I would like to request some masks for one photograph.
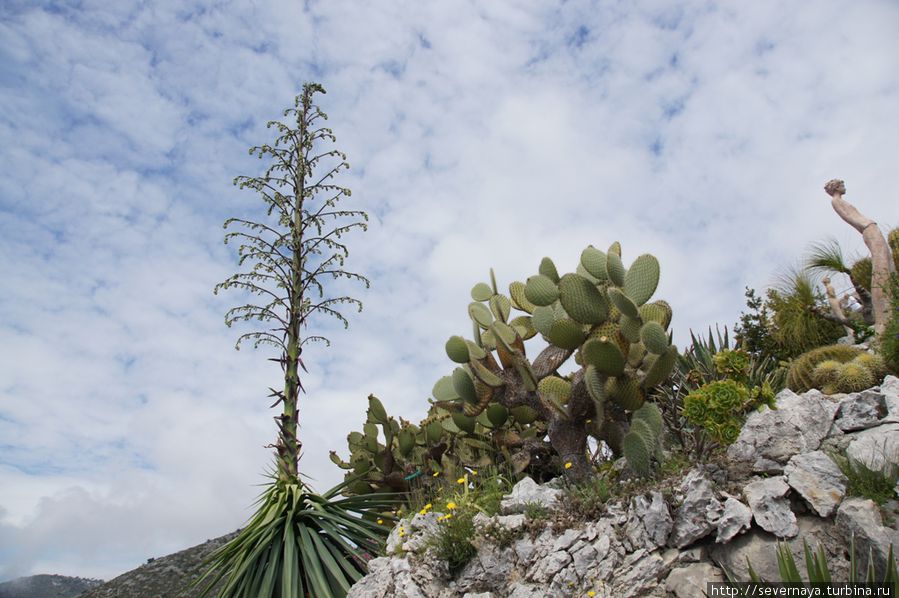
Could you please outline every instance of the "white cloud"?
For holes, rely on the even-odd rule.
[[[807,11],[786,11],[778,2],[619,5],[571,2],[538,6],[522,2],[399,4],[377,8],[346,2],[193,5],[81,3],[78,8],[21,6],[0,8],[0,147],[6,174],[0,180],[0,309],[0,548],[1,577],[44,572],[111,577],[145,560],[235,529],[249,514],[274,430],[264,396],[279,374],[262,352],[231,350],[237,332],[222,326],[222,314],[239,298],[211,295],[212,287],[236,269],[232,249],[221,245],[223,219],[237,215],[259,217],[260,201],[229,186],[232,176],[259,172],[246,147],[271,140],[264,121],[277,117],[305,80],[319,79],[329,91],[320,101],[353,168],[343,182],[353,189],[352,205],[372,214],[371,231],[350,239],[351,267],[373,278],[372,290],[350,289],[367,307],[346,330],[322,323],[335,346],[306,352],[308,395],[303,406],[304,468],[323,489],[342,477],[326,458],[332,448],[345,454],[345,435],[362,423],[367,394],[379,395],[393,414],[418,420],[434,380],[451,369],[442,351],[446,336],[470,329],[465,309],[470,288],[494,267],[501,285],[531,275],[544,254],[571,270],[583,246],[622,240],[626,261],[648,250],[663,264],[659,294],[675,306],[675,341],[685,345],[688,330],[735,322],[743,305],[743,286],[763,287],[815,240],[831,235],[858,251],[860,238],[831,212],[821,187],[831,176],[846,178],[851,201],[888,227],[899,224],[891,194],[896,182],[899,9],[886,3],[831,1]]]

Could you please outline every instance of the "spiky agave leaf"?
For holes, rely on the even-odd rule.
[[[202,598],[217,588],[219,598],[238,598],[246,596],[261,598],[304,598],[309,595],[324,598],[343,598],[351,585],[366,573],[366,556],[379,554],[390,527],[376,522],[401,501],[396,494],[369,494],[333,500],[338,493],[357,478],[346,480],[321,495],[314,493],[303,483],[286,483],[273,478],[259,498],[257,512],[235,538],[211,555],[203,565],[209,569],[193,585],[203,587],[200,594]]]

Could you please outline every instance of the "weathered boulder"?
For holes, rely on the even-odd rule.
[[[678,598],[693,598],[703,595],[706,591],[708,582],[725,582],[725,577],[719,568],[707,562],[700,562],[673,569],[665,580],[665,590]]]
[[[722,570],[731,572],[738,581],[750,581],[748,572],[747,559],[763,581],[781,581],[776,556],[779,539],[773,535],[753,527],[746,533],[725,544],[715,544],[710,550],[710,557]],[[803,547],[804,539],[813,550],[820,544],[824,547],[833,579],[847,579],[848,563],[844,556],[846,544],[834,530],[834,526],[826,520],[811,515],[798,517],[797,524],[799,532],[795,538],[786,541],[803,576],[806,575]]]
[[[439,529],[438,518],[443,514],[436,512],[429,512],[424,514],[418,513],[410,520],[402,522],[393,528],[387,538],[385,554],[390,555],[409,552],[421,552],[425,549]]]
[[[624,535],[632,550],[639,548],[655,549],[664,545],[673,527],[673,522],[666,503],[660,492],[654,491],[647,496],[643,495],[633,498],[630,505],[628,519]]]
[[[798,529],[796,517],[791,510],[789,500],[785,497],[789,491],[789,487],[782,475],[777,477],[762,479],[747,484],[744,488],[744,495],[752,511],[755,522],[763,529],[781,538],[790,538],[796,536]]]
[[[833,514],[845,495],[847,479],[836,464],[822,450],[796,455],[792,457],[785,468],[784,473],[789,485],[800,495],[819,516],[828,517]]]
[[[514,486],[510,494],[502,499],[500,509],[503,514],[523,513],[529,505],[535,504],[550,509],[556,506],[556,502],[562,491],[545,485],[539,485],[529,477],[525,477]]]
[[[749,414],[738,438],[728,449],[728,457],[734,461],[752,463],[756,471],[773,472],[777,464],[782,466],[795,454],[817,450],[830,429],[838,406],[835,402],[819,392],[814,390],[798,395],[789,390],[783,390],[776,397],[776,410],[766,409]]]
[[[701,468],[694,468],[685,477],[680,486],[680,493],[683,498],[682,503],[675,516],[672,530],[667,542],[670,547],[682,548],[709,534],[716,529],[717,524],[723,510],[723,505],[716,497],[713,485]]]
[[[888,412],[885,397],[882,393],[870,389],[862,392],[850,394],[840,401],[834,423],[841,430],[848,432],[862,430],[878,425],[881,419],[886,416]]]
[[[881,471],[889,464],[899,463],[899,423],[889,423],[848,435],[851,439],[846,450],[847,457],[866,465],[871,469]]]
[[[716,538],[716,543],[728,542],[741,533],[750,527],[752,519],[752,513],[751,509],[740,501],[732,497],[727,497],[723,506],[723,511],[717,525],[718,532]]]
[[[880,392],[884,395],[885,401],[889,415],[899,417],[899,378],[888,374],[880,386]]]
[[[876,579],[882,579],[886,569],[889,546],[891,542],[895,542],[894,531],[884,526],[880,511],[876,503],[868,499],[858,498],[849,498],[844,500],[837,511],[836,520],[836,528],[847,538],[854,537],[856,552],[861,572],[867,570],[869,550],[873,557],[875,570],[877,574]]]

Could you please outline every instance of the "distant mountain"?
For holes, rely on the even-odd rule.
[[[211,553],[234,537],[237,531],[227,535],[167,556],[149,560],[146,564],[80,594],[77,598],[194,598],[200,594],[189,586],[201,573],[202,563]],[[46,598],[42,596],[34,595],[34,598]],[[7,598],[1,594],[0,598]]]
[[[16,579],[6,582],[0,583],[0,598],[73,598],[85,591],[103,584],[102,580],[71,577],[56,575],[35,575]]]

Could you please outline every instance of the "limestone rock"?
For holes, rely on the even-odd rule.
[[[392,555],[404,552],[421,552],[426,548],[432,538],[437,532],[439,528],[438,518],[443,514],[436,512],[429,512],[423,515],[418,513],[410,520],[401,521],[389,534],[386,545],[386,555]]]
[[[852,497],[844,500],[837,511],[836,520],[836,526],[845,538],[855,537],[856,556],[859,560],[859,570],[864,571],[868,568],[868,551],[872,551],[877,580],[881,580],[885,574],[889,545],[895,541],[893,530],[884,527],[879,508],[872,500]]]
[[[744,494],[757,524],[763,529],[781,538],[790,538],[796,536],[798,529],[795,516],[790,508],[789,501],[785,498],[790,489],[783,477],[778,477],[763,479],[747,484],[744,488]]]
[[[899,416],[899,378],[891,375],[887,375],[880,387],[880,392],[884,395],[885,401],[889,415],[894,416]]]
[[[874,470],[882,471],[888,463],[899,463],[899,423],[889,423],[855,433],[850,435],[851,439],[846,451],[848,457],[864,464]]]
[[[722,570],[731,572],[737,581],[750,581],[748,573],[747,559],[763,581],[780,581],[780,577],[776,557],[778,538],[757,528],[753,528],[744,534],[725,544],[715,544],[710,551],[711,558]],[[846,579],[848,575],[848,563],[844,556],[846,544],[840,536],[835,532],[833,524],[816,516],[799,516],[797,523],[799,530],[797,537],[786,541],[804,578],[807,578],[806,574],[803,547],[804,539],[814,551],[820,543],[824,548],[833,579]]]
[[[645,595],[647,591],[656,585],[658,581],[667,571],[665,560],[658,553],[650,553],[643,548],[629,555],[620,566],[617,577],[612,586],[613,595],[627,598]]]
[[[787,389],[780,392],[776,398],[777,410],[767,409],[750,413],[737,440],[727,449],[729,458],[736,461],[757,464],[756,471],[771,471],[771,462],[783,465],[795,454],[817,450],[830,429],[838,405],[818,391],[809,391],[800,396]]]
[[[672,594],[677,598],[692,598],[703,595],[707,588],[707,582],[722,582],[726,580],[720,569],[709,563],[702,562],[692,564],[672,570],[666,579],[665,586],[666,591]]]
[[[798,492],[818,515],[822,517],[828,517],[833,514],[845,495],[847,479],[836,464],[822,450],[793,456],[786,467],[784,472],[789,485]]]
[[[700,468],[694,468],[685,476],[680,488],[680,492],[683,497],[683,501],[675,516],[672,530],[668,540],[668,545],[678,548],[683,548],[714,531],[723,510],[723,505],[716,497],[712,483]]]
[[[549,509],[553,508],[562,491],[545,485],[539,486],[531,477],[526,477],[516,484],[509,495],[502,499],[500,508],[503,514],[523,513],[529,504],[537,504]]]
[[[850,394],[840,402],[835,418],[835,425],[840,429],[847,432],[865,429],[878,425],[880,420],[888,414],[885,396],[872,390],[867,390],[862,392]]]
[[[666,503],[660,492],[654,491],[648,496],[643,495],[635,497],[631,501],[625,535],[632,549],[641,548],[654,549],[664,545],[673,527],[673,522]]]
[[[725,501],[722,514],[718,522],[717,527],[718,532],[716,538],[716,543],[728,542],[741,533],[750,527],[752,519],[752,513],[751,509],[740,501],[732,497],[728,497]]]

